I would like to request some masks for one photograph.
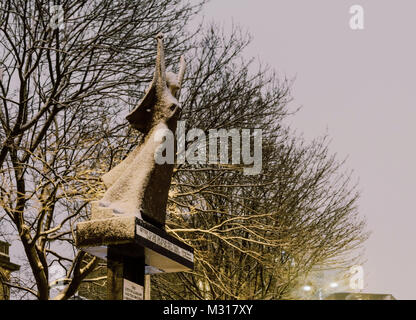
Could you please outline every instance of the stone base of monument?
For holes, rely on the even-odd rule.
[[[76,229],[76,246],[89,253],[102,259],[107,260],[108,252],[108,248],[111,247],[113,252],[119,251],[120,254],[132,257],[138,257],[144,255],[145,263],[148,267],[145,273],[174,272],[188,271],[193,269],[193,260],[194,262],[193,248],[166,233],[166,232],[134,216],[128,216],[94,220],[78,223]],[[141,254],[141,248],[145,250]]]
[[[94,220],[78,223],[76,227],[76,246],[84,251],[107,261],[108,271],[108,299],[140,299],[140,290],[143,290],[145,274],[152,274],[166,272],[192,271],[194,264],[194,257],[193,248],[189,246],[149,223],[134,216],[121,216]]]

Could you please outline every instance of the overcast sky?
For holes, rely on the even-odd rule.
[[[398,299],[416,299],[416,252],[414,248],[416,237],[416,221],[414,205],[416,173],[415,166],[416,155],[414,139],[416,135],[415,121],[416,117],[415,101],[416,91],[416,46],[414,38],[416,27],[416,0],[406,0],[348,1],[342,0],[211,0],[203,12],[207,20],[222,21],[229,29],[231,20],[249,30],[254,39],[247,51],[247,56],[256,56],[289,78],[296,77],[292,92],[294,99],[293,106],[303,106],[302,110],[292,119],[292,124],[309,139],[328,132],[332,139],[331,150],[338,153],[340,159],[348,156],[347,166],[359,177],[362,196],[360,203],[360,213],[366,217],[372,235],[366,244],[365,256],[368,262],[364,265],[366,287],[365,292],[391,293]],[[364,30],[352,30],[349,23],[351,16],[349,12],[351,5],[361,5],[364,10]]]

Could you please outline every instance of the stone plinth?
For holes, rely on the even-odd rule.
[[[107,260],[108,256],[108,249],[111,248],[111,254],[134,258],[139,258],[144,256],[146,274],[151,274],[163,272],[177,272],[193,270],[194,260],[193,248],[166,233],[166,232],[134,216],[121,216],[117,217],[99,219],[78,223],[76,229],[76,246],[89,253],[102,259]]]

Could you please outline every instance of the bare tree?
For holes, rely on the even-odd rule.
[[[130,136],[120,115],[131,110],[149,79],[154,53],[154,36],[161,31],[168,35],[165,44],[174,59],[183,51],[187,36],[183,28],[200,7],[200,3],[176,0],[124,1],[99,0],[81,0],[55,1],[52,6],[37,0],[5,0],[0,5],[0,66],[3,71],[0,86],[0,219],[3,230],[12,230],[23,246],[32,275],[27,284],[20,282],[12,285],[39,299],[49,299],[51,287],[49,269],[59,265],[66,270],[65,287],[55,299],[67,299],[75,293],[80,284],[97,264],[95,259],[74,248],[73,227],[77,220],[88,216],[88,200],[95,198],[100,191],[99,176],[110,168],[120,149],[119,138]],[[132,137],[129,142],[138,138]]]
[[[358,216],[357,207],[358,194],[349,174],[342,169],[343,162],[339,162],[329,151],[327,137],[319,138],[308,144],[283,124],[290,113],[288,106],[290,82],[284,80],[279,82],[277,76],[263,67],[256,71],[254,65],[241,59],[241,53],[249,39],[236,29],[229,37],[221,35],[217,28],[212,27],[201,40],[192,57],[196,57],[189,73],[187,97],[184,102],[183,119],[187,120],[190,127],[194,126],[207,130],[213,128],[261,128],[263,132],[263,169],[260,175],[249,176],[242,173],[242,165],[182,165],[177,167],[170,199],[169,231],[195,248],[196,266],[192,272],[169,275],[157,275],[152,278],[152,297],[162,299],[271,299],[294,298],[297,282],[316,266],[344,267],[354,263],[358,257],[355,251],[366,238],[363,220]]]

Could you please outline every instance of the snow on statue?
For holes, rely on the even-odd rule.
[[[157,53],[155,70],[153,79],[143,98],[132,112],[126,117],[132,127],[145,134],[144,142],[138,146],[119,164],[103,176],[102,179],[107,189],[102,199],[92,203],[92,219],[110,218],[116,216],[136,216],[162,228],[165,224],[167,199],[174,165],[167,163],[158,165],[155,161],[155,153],[161,145],[163,139],[159,138],[161,130],[168,130],[175,132],[178,119],[181,109],[178,99],[185,70],[185,62],[182,56],[178,75],[165,71],[165,64],[163,42],[163,34],[157,35]]]

